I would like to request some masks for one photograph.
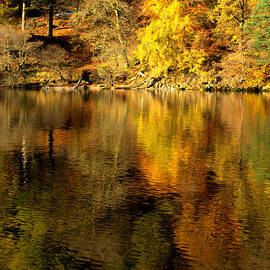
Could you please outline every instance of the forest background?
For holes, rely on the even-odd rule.
[[[161,87],[167,87],[183,89],[210,89],[214,88],[227,89],[270,88],[270,0],[264,0],[80,0],[63,1],[59,0],[8,0],[0,2],[0,58],[1,66],[0,73],[2,85],[9,86],[42,85],[74,85],[81,77],[84,70],[84,78],[87,84],[108,86]]]

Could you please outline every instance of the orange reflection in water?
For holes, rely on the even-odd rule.
[[[202,94],[199,98],[198,93],[181,94],[176,93],[172,102],[172,97],[163,99],[159,96],[145,104],[146,108],[142,108],[138,129],[138,141],[143,150],[138,157],[140,161],[140,169],[143,173],[146,180],[145,185],[161,197],[170,193],[178,194],[178,202],[181,206],[181,212],[174,215],[174,241],[178,248],[184,252],[184,257],[189,260],[193,269],[248,269],[249,264],[253,257],[252,247],[247,244],[243,229],[242,218],[251,215],[264,215],[262,209],[245,205],[247,198],[253,198],[254,202],[263,196],[269,203],[269,196],[268,191],[269,183],[265,183],[263,192],[254,179],[256,172],[252,167],[252,157],[247,156],[245,149],[254,138],[254,133],[258,124],[262,126],[269,115],[269,102],[267,96],[238,95],[232,94],[226,96],[222,95]],[[267,231],[260,231],[264,236]],[[259,265],[266,265],[263,260]],[[248,258],[249,263],[242,258]],[[259,233],[255,237],[260,238]]]

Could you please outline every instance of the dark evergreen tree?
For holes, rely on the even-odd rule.
[[[31,0],[31,6],[34,7],[40,7],[44,8],[48,10],[49,17],[48,30],[48,35],[49,37],[53,37],[53,26],[54,16],[55,10],[67,9],[71,8],[74,9],[74,7],[78,5],[78,0],[71,0],[67,1],[59,0]]]
[[[270,0],[260,0],[257,5],[250,19],[246,24],[245,29],[247,33],[249,33],[252,40],[251,46],[255,51],[258,58],[258,64],[270,64]]]
[[[31,6],[34,7],[39,7],[39,8],[43,7],[48,8],[49,18],[48,31],[48,35],[49,37],[53,37],[53,25],[54,9],[57,2],[56,0],[32,0],[31,2]]]

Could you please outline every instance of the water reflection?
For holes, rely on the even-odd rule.
[[[270,217],[268,213],[270,204],[270,95],[230,94],[226,95],[194,92],[155,92],[141,91],[89,92],[82,96],[72,93],[2,90],[0,97],[0,269],[7,269],[216,269],[270,269]]]

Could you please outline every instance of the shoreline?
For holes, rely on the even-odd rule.
[[[122,84],[124,85],[107,86],[103,84],[82,85],[77,88],[75,84],[42,86],[41,84],[34,83],[30,83],[30,84],[10,86],[3,86],[5,85],[0,86],[3,90],[3,88],[7,89],[36,90],[51,91],[49,90],[60,91],[65,91],[70,92],[94,90],[94,91],[107,90],[134,90],[163,91],[196,91],[211,92],[216,93],[214,92],[228,93],[232,92],[237,93],[257,93],[270,92],[270,89],[265,87],[260,86],[252,87],[223,87],[224,86],[218,87],[200,87],[202,88],[194,87],[195,88],[190,87],[186,88],[177,87],[171,86],[173,87],[140,87],[132,85],[128,85]]]

